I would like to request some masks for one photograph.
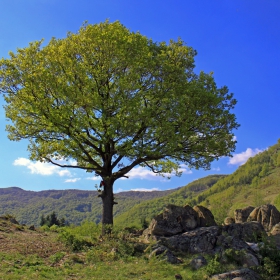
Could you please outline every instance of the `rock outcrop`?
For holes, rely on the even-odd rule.
[[[244,280],[257,280],[261,278],[253,271],[247,268],[244,269],[236,270],[220,274],[212,276],[210,279],[213,280],[219,280],[223,279],[225,280],[238,278]]]
[[[155,235],[156,236],[171,236],[194,229],[198,226],[198,214],[191,206],[187,205],[183,207],[179,206],[172,205],[168,205],[164,211],[164,212],[156,216],[151,222],[148,228],[142,233],[147,236]]]
[[[280,213],[275,206],[268,204],[255,208],[252,212],[251,212],[247,220],[248,221],[256,221],[262,224],[265,230],[268,232],[278,223],[280,222]]]
[[[246,207],[242,209],[236,209],[234,212],[235,223],[242,223],[246,222],[250,214],[255,208],[256,207],[249,206],[247,207]]]
[[[253,222],[240,223],[227,225],[223,227],[223,231],[227,233],[230,236],[234,236],[245,241],[249,242],[253,242],[257,239],[263,237],[261,236],[266,235],[266,233],[262,225],[258,222],[253,221]]]
[[[198,205],[193,207],[194,211],[196,211],[198,215],[197,226],[200,227],[204,227],[215,226],[217,225],[215,221],[214,217],[211,211],[205,207],[200,205]]]

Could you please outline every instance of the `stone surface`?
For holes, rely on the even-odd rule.
[[[197,219],[198,225],[196,226],[201,227],[215,226],[217,225],[215,221],[214,217],[210,210],[200,205],[196,205],[198,206],[194,206],[193,209],[197,212],[198,216],[198,221]]]
[[[207,265],[207,263],[206,259],[202,256],[197,256],[197,257],[191,260],[190,265],[192,268],[196,270],[206,265]]]
[[[245,223],[237,223],[228,225],[223,227],[223,231],[227,233],[227,234],[231,236],[235,236],[248,242],[252,242],[256,241],[256,238],[260,238],[261,236],[266,234],[266,233],[262,225],[258,222],[247,222]]]
[[[213,226],[211,227],[205,227],[199,228],[177,235],[166,238],[161,239],[161,242],[172,251],[181,251],[187,253],[191,253],[193,254],[205,252],[212,252],[212,251],[216,245],[217,240],[217,236],[221,234],[221,229],[217,226]]]
[[[247,220],[250,221],[257,221],[261,223],[267,232],[271,230],[276,224],[280,222],[280,213],[274,205],[267,204],[256,208],[251,212]]]
[[[160,246],[153,250],[149,256],[149,258],[154,257],[152,256],[157,256],[162,255],[164,259],[168,262],[172,264],[178,264],[182,262],[182,261],[175,256],[174,255],[167,247],[163,246]]]
[[[151,222],[148,228],[144,231],[144,235],[166,236],[170,236],[190,230],[196,228],[198,224],[197,222],[198,216],[197,212],[193,210],[193,208],[188,205],[184,206],[184,207],[172,205],[168,205],[164,211],[164,212],[156,216]]]
[[[246,207],[242,209],[236,209],[234,212],[235,223],[242,223],[246,222],[250,214],[255,208],[256,207],[251,206],[247,206],[249,207]]]
[[[250,267],[257,266],[259,265],[259,261],[258,261],[257,257],[250,253],[246,253],[243,257],[242,262],[243,260],[243,266],[246,267]]]
[[[280,237],[280,223],[278,223],[275,225],[274,226],[271,231],[270,234],[274,236],[277,235],[279,235]]]
[[[257,280],[261,278],[253,271],[247,268],[244,269],[236,270],[220,274],[215,275],[210,278],[211,280],[215,280],[226,279],[226,280],[231,279],[231,280],[236,278],[239,277],[242,279],[251,280]]]
[[[235,223],[235,219],[231,217],[226,217],[224,221],[224,225],[229,225]]]

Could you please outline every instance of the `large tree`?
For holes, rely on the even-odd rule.
[[[185,163],[191,168],[208,168],[213,160],[230,155],[236,146],[232,131],[239,126],[232,111],[236,101],[226,87],[218,88],[211,73],[194,74],[194,58],[196,51],[185,45],[183,41],[155,42],[138,33],[131,32],[119,22],[110,23],[106,22],[94,25],[84,24],[77,33],[69,33],[65,39],[53,39],[44,47],[42,41],[30,43],[28,47],[19,49],[8,58],[0,60],[0,91],[4,93],[6,116],[11,122],[7,127],[9,139],[17,141],[24,139],[29,139],[30,159],[49,162],[62,167],[84,169],[101,177],[104,184],[100,196],[103,202],[103,225],[113,224],[113,207],[114,203],[113,188],[114,182],[121,177],[126,177],[128,172],[138,165],[146,167],[157,173],[178,172],[181,163]],[[77,163],[73,166],[60,160],[74,159]]]

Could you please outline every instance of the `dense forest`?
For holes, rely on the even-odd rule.
[[[48,216],[53,212],[57,213],[59,219],[64,218],[67,224],[72,224],[79,225],[82,221],[87,220],[99,223],[102,215],[102,204],[97,191],[71,190],[53,190],[34,192],[36,191],[26,191],[17,187],[12,187],[8,188],[0,188],[0,215],[9,214],[15,216],[18,221],[23,224],[39,226],[41,215]],[[116,216],[128,210],[143,201],[167,195],[172,192],[177,191],[176,190],[146,192],[132,191],[124,192],[116,194],[116,200],[118,203],[114,208],[114,215]]]

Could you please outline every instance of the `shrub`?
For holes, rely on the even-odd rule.
[[[80,251],[84,249],[85,247],[89,247],[93,245],[91,242],[83,238],[73,234],[67,230],[64,230],[60,232],[59,239],[67,245],[65,246],[71,247],[69,248],[73,251]]]
[[[207,274],[210,275],[212,275],[220,273],[224,271],[224,266],[219,262],[219,258],[218,255],[215,255],[214,258],[211,259],[208,263],[208,264],[205,269]]]

